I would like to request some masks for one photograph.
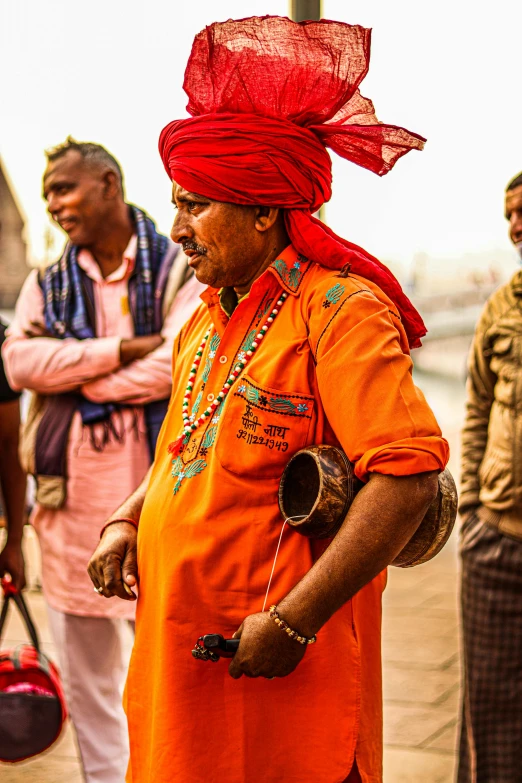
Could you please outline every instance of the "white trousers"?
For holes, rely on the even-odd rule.
[[[70,715],[76,731],[86,783],[124,783],[129,755],[127,723],[122,704],[122,693],[129,661],[130,645],[126,639],[126,620],[116,619],[83,617],[62,613],[48,606],[49,622],[56,646],[62,679]]]

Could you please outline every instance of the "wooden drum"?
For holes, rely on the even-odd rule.
[[[345,518],[356,494],[364,485],[354,474],[353,466],[341,450],[332,446],[318,445],[302,449],[294,455],[285,468],[279,485],[279,506],[283,517],[295,531],[307,537],[320,539],[334,537]],[[446,469],[438,477],[439,488],[437,496],[428,509],[422,522],[408,543],[391,564],[401,567],[411,567],[429,561],[444,547],[453,529],[457,512],[457,493],[455,483],[450,472]]]

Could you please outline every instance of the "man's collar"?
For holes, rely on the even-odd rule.
[[[232,317],[231,316],[237,306],[241,301],[249,296],[250,292],[245,293],[241,296],[238,296],[234,288],[230,287],[225,287],[220,289],[218,294],[221,306],[228,317]]]
[[[289,245],[279,254],[277,258],[262,274],[258,279],[254,281],[251,291],[255,291],[256,286],[261,282],[266,274],[271,273],[278,281],[282,286],[285,291],[294,296],[298,296],[301,283],[311,263],[308,259],[301,255],[299,255],[293,246]],[[214,295],[218,295],[218,290],[209,286],[200,294],[200,298],[208,305]]]
[[[133,271],[135,266],[137,251],[137,235],[133,234],[123,254],[121,265],[105,279],[106,283],[117,281],[127,278]],[[83,248],[79,250],[77,258],[78,264],[86,273],[92,279],[96,281],[102,281],[103,279],[100,269],[89,250]]]
[[[303,278],[310,264],[309,260],[303,256],[298,254],[293,246],[289,245],[285,249],[271,265],[268,270],[278,278],[285,291],[293,295],[298,295],[300,286]]]

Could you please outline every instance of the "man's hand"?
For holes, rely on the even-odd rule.
[[[36,321],[30,321],[30,328],[25,330],[24,333],[27,338],[46,337],[55,337],[46,327],[46,326]]]
[[[13,584],[18,591],[22,590],[26,585],[24,560],[21,543],[15,542],[11,542],[8,540],[0,554],[0,578],[4,577],[7,572],[10,576]]]
[[[248,616],[233,637],[241,639],[240,645],[229,667],[229,674],[235,679],[240,678],[243,674],[249,677],[263,677],[268,678],[288,676],[295,669],[305,655],[307,645],[303,645],[290,638],[276,624],[266,612]]]
[[[102,537],[88,565],[88,573],[94,585],[95,589],[102,588],[102,593],[106,598],[115,595],[125,600],[136,600],[136,596],[129,588],[136,586],[138,577],[137,566],[137,529],[132,523],[123,521],[116,521],[106,527]],[[110,519],[119,520],[124,518],[139,520],[152,470],[152,465],[147,472],[138,488],[133,492],[115,512]]]
[[[98,546],[93,555],[88,565],[88,573],[96,589],[103,588],[100,594],[108,598],[115,595],[123,599],[132,601],[136,600],[136,596],[132,591],[128,592],[125,588],[124,583],[130,588],[137,584],[137,530],[130,522],[115,522],[107,527]]]
[[[120,344],[120,362],[124,365],[131,363],[133,361],[143,358],[156,349],[165,341],[160,333],[151,335],[122,340]]]

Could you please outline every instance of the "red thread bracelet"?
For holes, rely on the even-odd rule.
[[[103,535],[105,531],[110,525],[121,522],[125,522],[129,523],[134,526],[137,531],[138,527],[138,522],[131,518],[118,518],[108,521],[103,527],[100,532],[100,540]]]

